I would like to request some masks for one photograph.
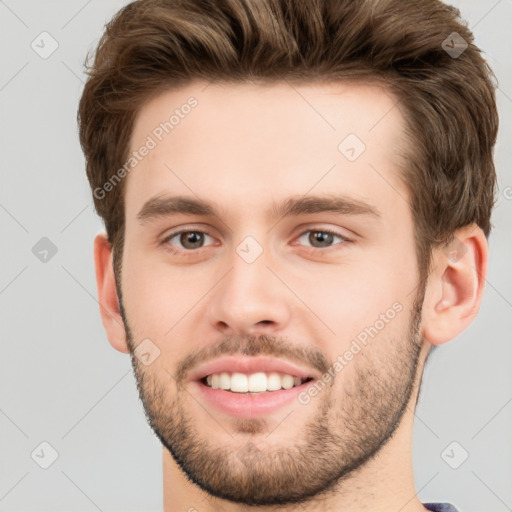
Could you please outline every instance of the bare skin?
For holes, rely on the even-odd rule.
[[[130,145],[132,152],[144,145],[157,126],[192,96],[198,101],[126,177],[125,200],[126,231],[121,273],[122,311],[112,268],[112,251],[103,234],[95,239],[95,258],[102,319],[112,347],[128,354],[147,338],[160,354],[147,366],[134,356],[133,362],[146,412],[163,444],[164,511],[341,511],[417,512],[426,510],[416,495],[412,461],[412,439],[414,412],[424,363],[432,346],[446,343],[463,331],[476,316],[481,302],[488,257],[487,242],[481,229],[471,224],[455,234],[464,249],[455,259],[442,249],[434,250],[434,266],[423,289],[420,284],[408,187],[397,177],[404,143],[404,120],[392,97],[378,86],[346,84],[275,85],[194,83],[151,99],[138,113]],[[309,401],[293,399],[269,413],[237,417],[211,404],[192,375],[217,346],[222,355],[257,356],[259,346],[266,356],[297,364],[313,378],[304,388]],[[345,211],[306,212],[273,218],[270,208],[287,200],[314,197],[345,197]],[[158,215],[147,206],[152,199],[180,196],[210,203],[214,213],[172,213],[165,200]],[[334,379],[314,395],[310,390],[330,367]],[[372,325],[376,331],[363,345],[360,334]],[[365,149],[353,138],[338,148],[350,133],[365,144]],[[181,229],[192,233],[191,238],[175,234]],[[242,256],[260,253],[252,262]],[[332,365],[344,356],[342,368]]]

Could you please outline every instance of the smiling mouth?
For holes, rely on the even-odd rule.
[[[277,372],[258,372],[250,374],[235,372],[221,372],[208,375],[199,381],[203,384],[212,389],[218,389],[228,391],[234,393],[247,394],[251,395],[290,389],[301,385],[312,380],[312,377],[304,378],[283,373]]]

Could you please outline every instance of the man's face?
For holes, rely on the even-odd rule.
[[[120,287],[125,326],[132,352],[142,341],[146,356],[132,358],[140,392],[152,428],[189,478],[210,494],[246,504],[282,504],[296,502],[328,490],[370,459],[392,435],[416,389],[421,343],[419,331],[422,290],[418,289],[419,272],[416,263],[412,217],[407,188],[398,178],[399,150],[403,149],[403,119],[390,98],[381,88],[341,83],[329,85],[209,85],[196,83],[154,98],[139,111],[131,142],[131,152],[147,144],[150,153],[128,175],[125,192],[126,226]],[[341,200],[338,209],[325,210],[312,198]],[[170,201],[178,196],[210,206],[209,212],[182,202]],[[168,135],[157,127],[179,109]],[[198,103],[192,108],[181,108],[192,95]],[[287,213],[282,207],[298,201]]]

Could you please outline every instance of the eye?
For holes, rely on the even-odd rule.
[[[209,238],[214,243],[215,239],[203,231],[197,230],[183,230],[176,233],[172,233],[163,239],[162,244],[164,248],[172,253],[180,253],[184,255],[191,255],[207,245],[215,245],[215,243],[206,244]],[[314,229],[303,232],[297,239],[301,245],[305,245],[315,249],[327,249],[342,242],[350,242],[350,240],[342,235],[329,230],[319,229]]]
[[[172,252],[180,252],[172,247],[177,243],[181,245],[178,249],[189,251],[199,249],[205,245],[205,241],[207,238],[214,240],[213,238],[204,232],[194,230],[182,231],[170,235],[164,239],[162,243]],[[172,241],[176,239],[176,243]]]
[[[337,233],[327,230],[317,230],[309,230],[303,233],[298,239],[299,241],[304,239],[311,244],[310,247],[321,249],[326,249],[333,245],[334,240],[338,239],[342,242],[349,242],[349,239]]]

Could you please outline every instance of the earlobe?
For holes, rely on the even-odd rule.
[[[126,339],[126,334],[120,311],[112,263],[112,251],[105,232],[96,236],[94,243],[94,255],[99,304],[102,321],[104,327],[111,345],[117,350],[124,353],[129,353],[129,348]]]
[[[433,256],[433,271],[429,278],[426,291],[423,312],[423,336],[430,344],[437,345],[445,343],[453,339],[465,330],[475,318],[480,308],[487,271],[488,255],[488,247],[487,240],[482,230],[477,225],[473,224],[455,232],[454,240],[446,247],[435,249]]]

